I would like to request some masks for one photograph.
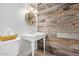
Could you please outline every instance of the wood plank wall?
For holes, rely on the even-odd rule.
[[[52,4],[51,5],[51,6],[54,5],[52,9],[52,7],[47,7],[51,4],[42,4],[40,4],[44,6],[39,6],[38,9],[39,11],[39,17],[38,15],[39,23],[38,30],[41,31],[39,30],[44,31],[48,32],[46,31],[58,33],[56,32],[61,32],[64,33],[62,32],[67,33],[78,33],[79,31],[79,4],[64,4],[60,5],[62,4],[56,4],[58,5],[54,4],[56,5]],[[41,9],[44,8],[46,9],[40,10],[39,9]],[[54,7],[54,11],[53,9]]]
[[[72,40],[68,39],[69,40],[62,38],[63,39],[57,38],[56,32],[57,33],[76,33],[74,34],[79,33],[79,4],[73,3],[62,3],[64,4],[56,3],[41,3],[39,4],[38,5],[38,12],[39,10],[38,19],[38,31],[45,32],[47,33],[47,49],[49,52],[54,51],[52,52],[58,55],[79,55],[79,53],[78,51],[79,51],[78,45],[79,45],[79,43],[75,44],[77,43],[75,42],[79,42],[79,40],[75,40],[71,39]],[[69,47],[66,45],[70,43],[70,42],[73,42],[69,45],[71,46],[74,45],[76,46],[73,46],[73,48],[78,48],[78,49],[75,49],[73,50],[76,52],[78,52],[78,53],[75,53],[71,52],[73,49],[71,48],[68,50],[67,48]],[[39,41],[39,47],[40,45],[39,49],[42,45],[42,41]],[[63,48],[60,48],[61,44],[64,46]],[[63,44],[60,42],[65,42],[63,43]],[[56,42],[58,45],[56,46]],[[67,43],[67,44],[66,44],[64,45],[64,43]],[[55,41],[54,39],[55,37]],[[51,45],[50,43],[51,41]],[[60,44],[58,44],[59,42]],[[53,44],[55,45],[52,45]],[[58,49],[57,47],[58,46]]]

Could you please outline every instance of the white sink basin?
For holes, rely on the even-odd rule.
[[[23,34],[23,36],[27,36],[34,37],[38,36],[45,35],[45,33],[39,32],[35,32],[35,33]]]
[[[33,33],[23,34],[22,37],[29,40],[36,40],[34,39],[38,40],[36,39],[41,39],[41,38],[46,36],[46,33],[40,32],[37,32]]]

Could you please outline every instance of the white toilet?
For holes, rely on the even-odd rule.
[[[20,46],[21,41],[19,37],[15,38],[17,39],[6,41],[0,42],[0,56],[14,56],[18,55]]]

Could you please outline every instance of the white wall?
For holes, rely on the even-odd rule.
[[[23,33],[29,33],[36,30],[35,29],[35,28],[30,26],[29,27],[27,23],[25,23],[25,19],[24,21],[25,17],[25,11],[29,6],[30,4],[14,3],[0,3],[0,35],[2,35],[7,27],[11,27],[13,30],[14,31],[19,35]],[[22,44],[22,46],[20,52],[24,52],[27,51],[22,49],[27,46],[28,46],[28,42],[24,41],[21,41],[25,44]]]
[[[8,27],[11,27],[15,32],[19,34],[19,33],[23,33],[24,32],[28,33],[33,30],[34,30],[33,27],[30,26],[30,28],[27,23],[26,25],[24,18],[25,20],[25,11],[29,6],[29,4],[24,4],[18,3],[20,4],[16,3],[17,4],[13,3],[12,4],[10,3],[11,4],[6,3],[4,4],[0,4],[0,31],[1,33],[0,34],[2,34],[4,30]]]

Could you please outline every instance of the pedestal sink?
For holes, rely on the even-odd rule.
[[[34,55],[35,45],[35,41],[36,43],[38,39],[39,40],[43,38],[43,42],[44,52],[45,54],[45,42],[46,38],[45,40],[46,34],[46,33],[39,32],[35,32],[35,33],[24,34],[22,35],[22,39],[30,41],[31,43],[32,55],[33,57]],[[37,47],[37,44],[36,45]]]

